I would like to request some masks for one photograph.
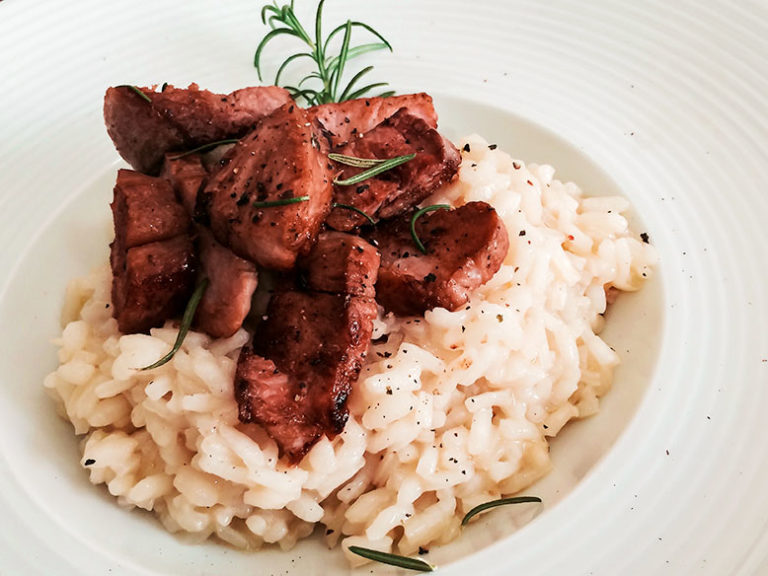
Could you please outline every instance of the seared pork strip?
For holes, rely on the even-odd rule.
[[[121,156],[138,171],[154,175],[160,170],[164,155],[167,151],[192,149],[201,145],[224,139],[239,138],[253,128],[257,121],[285,103],[291,101],[289,92],[276,86],[244,88],[227,95],[216,94],[200,89],[193,83],[186,90],[167,86],[160,93],[148,88],[139,88],[145,99],[130,86],[111,87],[105,92],[104,115],[108,133]]]
[[[122,256],[113,257],[113,280],[112,291],[113,313],[118,322],[119,330],[125,334],[146,332],[152,327],[161,326],[167,319],[181,315],[194,288],[195,276],[195,261],[192,240],[186,233],[170,239],[132,247]],[[115,269],[115,262],[120,263],[125,267]],[[113,253],[116,245],[112,244]]]
[[[391,218],[406,211],[420,202],[457,175],[461,159],[460,153],[452,143],[443,137],[423,119],[412,114],[410,110],[403,108],[363,135],[338,151],[343,154],[360,158],[387,159],[415,153],[415,157],[406,163],[357,185],[349,186],[335,185],[333,201],[339,204],[352,206],[375,218]],[[352,210],[336,206],[327,219],[327,224],[334,229],[348,231],[366,223],[366,219]],[[343,167],[340,179],[346,179],[360,173],[363,169],[352,167]]]
[[[468,301],[471,291],[488,281],[500,267],[508,251],[509,239],[502,220],[491,206],[483,202],[471,202],[454,210],[439,210],[425,214],[416,221],[416,232],[428,251],[423,255],[415,244],[410,233],[410,217],[383,222],[373,231],[372,236],[381,253],[381,265],[376,286],[377,299],[386,309],[399,315],[419,315],[432,308],[439,307],[455,310]]]
[[[203,275],[208,278],[209,284],[198,306],[195,321],[198,328],[213,337],[219,338],[232,336],[241,327],[251,308],[251,299],[258,283],[257,267],[252,263],[237,256],[231,251],[217,242],[209,231],[203,227],[198,227],[198,245],[201,268]]]
[[[221,167],[198,197],[198,211],[204,223],[209,223],[216,239],[233,250],[238,255],[265,267],[280,270],[289,270],[294,266],[297,256],[309,249],[329,211],[332,189],[329,163],[319,150],[317,137],[305,110],[289,103],[261,121],[256,128],[229,151],[221,161]],[[264,202],[293,202],[282,205],[262,206]],[[304,201],[292,201],[305,197]]]
[[[380,260],[377,250],[370,244],[360,237],[338,232],[329,231],[320,234],[316,244],[301,265],[306,272],[306,282],[309,289],[315,291],[363,296],[371,298],[375,296],[375,286]]]
[[[337,294],[292,292],[276,293],[270,302],[266,320],[255,335],[254,350],[244,349],[239,359],[235,382],[235,388],[241,421],[260,423],[293,463],[299,461],[323,434],[331,438],[342,431],[348,417],[346,402],[352,385],[357,379],[370,343],[377,307],[374,299]]]
[[[305,414],[305,409],[295,401],[297,386],[288,375],[279,371],[273,362],[253,353],[249,346],[242,348],[239,358],[235,378],[235,393],[239,408],[239,418],[243,423],[258,422],[278,444],[282,454],[287,454],[291,462],[298,462],[322,436],[324,432],[322,424],[310,415]]]
[[[182,204],[189,215],[194,216],[198,192],[203,188],[208,178],[208,173],[203,164],[201,157],[196,154],[189,155],[176,159],[173,154],[166,154],[160,176],[171,184],[176,194],[177,198]]]
[[[167,181],[122,168],[118,173],[112,206],[115,231],[115,241],[119,248],[126,250],[135,246],[168,239],[187,232],[191,223],[190,218],[176,199],[173,189]]]
[[[408,108],[411,114],[422,119],[432,128],[437,128],[437,117],[431,97],[425,93],[419,93],[383,98],[379,97],[365,98],[315,106],[308,109],[311,118],[320,121],[327,131],[328,139],[331,151],[337,151],[345,146],[353,139],[371,130],[376,126],[402,108]]]

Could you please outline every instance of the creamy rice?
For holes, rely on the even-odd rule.
[[[239,423],[232,385],[238,352],[249,338],[243,329],[230,339],[216,340],[192,331],[171,362],[150,372],[137,371],[165,354],[176,338],[177,328],[171,323],[146,335],[120,335],[110,309],[110,273],[107,265],[69,284],[57,368],[44,383],[82,440],[82,462],[94,484],[105,484],[121,506],[153,510],[168,530],[190,532],[202,539],[214,535],[239,548],[276,543],[286,550],[322,522],[328,544],[359,545],[406,554],[458,536],[460,519],[474,505],[522,490],[549,471],[548,441],[571,419],[595,413],[599,399],[610,387],[617,354],[599,337],[606,305],[606,289],[637,290],[656,259],[652,248],[630,232],[623,213],[629,205],[622,197],[584,197],[576,185],[555,180],[552,167],[522,164],[475,136],[468,138],[459,180],[426,202],[459,204],[480,199],[493,205],[503,218],[510,236],[510,251],[503,266],[491,281],[474,292],[469,304],[454,313],[439,308],[416,320],[379,315],[375,329],[376,342],[350,399],[350,419],[343,433],[331,442],[324,437],[296,467],[280,462],[276,445],[257,425]],[[362,559],[345,552],[354,564]]]

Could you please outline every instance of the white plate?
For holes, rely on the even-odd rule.
[[[747,8],[724,3],[506,2],[502,1],[328,1],[327,21],[336,23],[349,14],[373,24],[395,44],[395,53],[370,56],[378,78],[390,80],[397,91],[424,90],[437,94],[442,126],[452,135],[476,130],[522,159],[555,164],[560,177],[572,179],[594,194],[617,190],[628,197],[661,256],[658,276],[640,295],[620,301],[607,335],[625,361],[599,415],[568,430],[554,445],[555,472],[534,490],[545,497],[545,511],[517,532],[514,526],[526,519],[500,510],[474,525],[455,543],[429,553],[444,574],[768,574],[768,454],[763,415],[768,405],[768,231],[768,164],[764,158],[768,143],[768,8],[756,3]],[[40,380],[55,364],[54,336],[65,282],[105,258],[109,227],[108,203],[118,158],[103,130],[100,101],[108,84],[197,83],[222,92],[257,82],[251,56],[263,30],[258,19],[259,2],[198,0],[53,3],[34,0],[0,1],[0,495],[0,574],[324,574],[347,570],[339,554],[310,541],[289,554],[274,550],[244,553],[210,543],[196,545],[166,534],[149,515],[121,511],[103,489],[91,487],[77,461],[77,446],[69,426],[56,418]]]

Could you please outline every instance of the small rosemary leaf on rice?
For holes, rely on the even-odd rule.
[[[402,556],[362,547],[356,546],[349,546],[349,551],[365,558],[378,562],[406,569],[425,572],[430,572],[435,571],[437,567],[421,559]]]
[[[468,523],[470,519],[476,515],[493,508],[505,505],[523,503],[538,503],[542,502],[541,498],[533,496],[521,496],[517,497],[503,498],[483,503],[473,508],[466,514],[462,520],[461,525],[464,526]]]

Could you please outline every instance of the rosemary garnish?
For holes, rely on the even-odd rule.
[[[387,159],[365,158],[361,158],[335,153],[329,153],[328,158],[338,163],[349,166],[360,168],[369,168],[377,166],[387,161]]]
[[[128,89],[129,88],[146,101],[151,104],[152,102],[151,98],[144,93],[141,89],[134,85],[128,85]]]
[[[199,146],[199,147],[180,153],[167,157],[171,160],[176,160],[187,156],[192,154],[206,152],[212,150],[217,147],[222,145],[233,144],[237,143],[240,140],[236,139],[224,139]]]
[[[319,1],[315,17],[315,34],[313,39],[298,20],[294,12],[294,0],[289,3],[279,7],[276,1],[271,5],[264,6],[261,13],[262,22],[270,27],[270,31],[261,39],[254,56],[254,63],[261,81],[262,78],[261,55],[266,45],[274,38],[284,35],[294,36],[307,45],[309,51],[299,52],[290,56],[281,64],[276,73],[274,84],[279,85],[281,75],[291,63],[302,58],[308,58],[316,63],[317,71],[310,73],[294,86],[284,86],[294,99],[303,98],[311,105],[321,104],[359,98],[377,87],[386,86],[384,82],[374,83],[355,89],[358,83],[373,67],[369,66],[355,74],[342,90],[341,79],[348,61],[369,52],[385,49],[392,51],[392,47],[386,39],[370,26],[361,22],[349,20],[344,24],[338,26],[324,39],[322,32],[322,13],[324,0]],[[354,28],[362,28],[374,36],[378,41],[351,47],[351,36]],[[331,56],[328,51],[332,40],[343,32],[339,55]],[[319,81],[321,86],[317,89],[303,86],[311,80]],[[390,91],[380,95],[389,96],[394,93]]]
[[[461,525],[465,526],[472,517],[485,511],[499,506],[522,503],[538,503],[542,502],[541,498],[532,496],[520,496],[518,497],[502,498],[497,500],[486,502],[473,508],[466,514],[462,520]]]
[[[436,567],[421,559],[402,556],[362,547],[356,546],[349,546],[349,551],[365,558],[378,562],[398,567],[417,571],[430,572],[436,570]]]
[[[417,155],[414,153],[397,157],[383,161],[364,171],[354,176],[344,180],[335,179],[334,184],[341,186],[348,186],[356,184],[368,179],[376,176],[382,173],[405,163],[413,159]]]
[[[298,197],[288,198],[271,201],[261,201],[253,202],[252,205],[255,208],[263,208],[283,206],[308,201],[311,197],[307,195]]]
[[[411,219],[410,224],[410,230],[412,238],[420,251],[425,254],[427,253],[426,248],[418,236],[415,229],[416,221],[423,215],[430,212],[442,209],[446,209],[450,210],[451,206],[446,204],[442,204],[438,205],[432,205],[422,208],[415,213]]]
[[[373,226],[376,226],[376,221],[368,214],[364,211],[356,207],[350,205],[338,203],[332,203],[332,208],[340,208],[352,211],[366,218],[369,223]]]
[[[170,352],[154,363],[141,369],[143,371],[154,369],[164,365],[172,359],[176,353],[181,347],[186,336],[190,328],[198,306],[208,285],[208,279],[204,279],[196,287],[186,306],[181,322],[176,340]]]

